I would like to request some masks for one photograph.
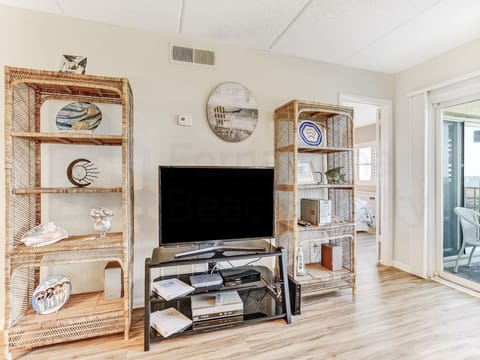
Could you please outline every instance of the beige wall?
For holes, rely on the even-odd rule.
[[[396,79],[395,118],[394,125],[395,147],[395,229],[394,258],[398,267],[421,275],[423,265],[415,255],[424,238],[425,192],[424,172],[425,166],[425,149],[424,116],[416,119],[410,117],[407,94],[417,90],[447,81],[480,70],[478,59],[480,58],[480,39],[459,47],[427,62],[418,65],[397,75]],[[412,106],[424,106],[416,99]]]
[[[273,165],[273,112],[276,107],[294,98],[337,104],[338,93],[342,92],[378,98],[392,98],[394,94],[394,76],[274,54],[270,52],[183,39],[142,31],[94,23],[0,6],[0,66],[6,65],[54,70],[59,68],[61,54],[83,55],[88,57],[87,73],[128,77],[133,88],[135,107],[135,240],[134,295],[136,304],[143,304],[143,261],[158,243],[157,212],[157,165],[162,164],[244,165]],[[205,106],[210,93],[220,82],[239,81],[251,90],[259,105],[259,121],[256,129],[251,137],[240,143],[225,143],[212,133],[206,121]],[[211,48],[216,52],[216,68],[173,64],[169,62],[169,45],[171,41],[186,41],[193,46]],[[0,200],[4,203],[3,140],[0,136]],[[179,114],[188,114],[193,116],[193,127],[176,126],[175,117]],[[0,206],[0,229],[4,228],[4,207]],[[4,94],[2,73],[0,77],[0,96]],[[0,125],[2,131],[4,124],[2,119]],[[5,268],[0,260],[0,269]],[[0,103],[0,114],[4,104]],[[0,250],[3,255],[3,245]]]
[[[377,125],[373,124],[372,125],[364,126],[356,128],[355,129],[355,142],[356,144],[360,144],[368,142],[372,142],[376,141],[376,126]]]

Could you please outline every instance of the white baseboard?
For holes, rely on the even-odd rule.
[[[134,298],[133,301],[133,308],[135,309],[139,308],[143,308],[144,306],[144,298],[142,297],[140,298]]]
[[[396,268],[405,272],[413,274],[411,266],[399,261],[395,261],[395,259],[392,263],[392,266]]]

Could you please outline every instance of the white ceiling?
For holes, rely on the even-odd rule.
[[[4,4],[89,20],[185,36],[191,38],[205,39],[249,47],[381,72],[396,73],[480,37],[480,0],[134,0],[0,0],[0,4]]]

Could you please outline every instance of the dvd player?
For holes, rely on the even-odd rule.
[[[228,269],[223,269],[219,271],[222,277],[225,286],[232,286],[252,282],[259,281],[261,277],[260,272],[251,267],[238,267],[234,268]]]

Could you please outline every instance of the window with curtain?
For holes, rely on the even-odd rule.
[[[364,144],[358,144],[356,147],[356,156],[357,162],[356,171],[357,183],[362,184],[374,184],[376,181],[376,143],[366,143]]]

